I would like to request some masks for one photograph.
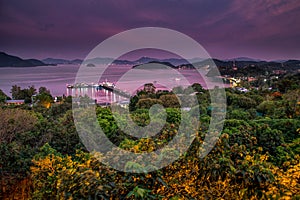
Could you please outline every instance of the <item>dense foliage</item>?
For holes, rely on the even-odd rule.
[[[262,199],[300,199],[300,87],[294,83],[298,79],[289,78],[289,83],[283,79],[274,84],[273,90],[266,89],[252,90],[245,93],[232,89],[226,89],[227,103],[227,118],[221,135],[212,151],[205,158],[199,158],[198,154],[210,121],[211,110],[209,92],[197,84],[187,88],[179,87],[170,92],[166,91],[156,91],[151,84],[132,98],[129,106],[130,112],[129,116],[137,125],[144,126],[150,123],[149,108],[155,104],[162,104],[166,109],[167,121],[160,132],[154,137],[139,139],[126,134],[117,125],[110,107],[96,107],[97,120],[107,136],[113,143],[126,150],[139,153],[144,152],[149,152],[162,147],[166,144],[176,135],[181,116],[185,112],[195,112],[195,108],[185,111],[179,109],[180,103],[175,94],[196,95],[199,104],[200,118],[199,128],[196,132],[196,138],[186,153],[173,163],[159,170],[148,173],[126,173],[114,170],[101,163],[102,155],[96,152],[89,153],[82,144],[76,131],[72,113],[72,103],[70,97],[64,98],[58,103],[46,100],[51,106],[46,106],[42,103],[38,103],[32,106],[28,105],[12,106],[2,102],[0,110],[0,155],[0,198],[5,199]],[[138,171],[142,167],[133,160],[126,163],[126,167]],[[38,93],[34,89],[32,92],[45,96],[51,96],[46,88],[41,88]],[[18,86],[13,86],[14,98],[19,95],[17,91],[24,93]],[[177,152],[173,149],[165,152],[164,156]],[[287,90],[281,88],[282,84],[286,84]],[[42,102],[43,98],[38,101]]]

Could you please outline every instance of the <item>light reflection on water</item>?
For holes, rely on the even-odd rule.
[[[79,68],[79,65],[60,65],[56,66],[48,66],[34,67],[16,68],[8,67],[0,68],[0,87],[7,95],[11,96],[10,92],[12,85],[18,85],[24,88],[33,85],[38,89],[39,87],[44,86],[51,90],[52,96],[70,95],[71,93],[75,96],[86,94],[91,97],[94,97],[100,101],[106,101],[123,100],[123,98],[113,94],[109,91],[103,90],[96,91],[95,89],[89,88],[74,89],[71,91],[65,86],[68,84],[73,84],[75,80],[76,74]],[[99,81],[100,84],[106,80],[115,83],[131,68],[131,66],[127,65],[115,65],[110,67],[104,73]],[[196,70],[181,70],[178,71],[186,77],[190,84],[199,83],[205,88],[207,88],[202,78]],[[145,80],[145,84],[160,79],[160,77],[166,77],[166,75],[159,72],[153,77],[147,76],[147,71],[141,71],[138,78],[140,80]],[[129,80],[130,79],[121,82],[122,91],[127,89],[131,91],[139,88],[131,88],[134,84],[136,80]],[[174,77],[170,77],[169,79],[174,82],[174,85],[181,85],[181,82],[176,82]]]
[[[111,91],[104,89],[103,88],[99,90],[95,88],[67,88],[66,93],[67,96],[70,95],[74,97],[82,97],[87,96],[97,101],[97,103],[113,103],[125,101],[129,101],[129,99],[123,96],[117,94]]]

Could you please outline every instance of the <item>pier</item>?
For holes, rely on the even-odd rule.
[[[100,105],[108,105],[116,103],[117,104],[128,102],[131,96],[130,94],[117,88],[116,88],[114,84],[106,81],[101,84],[87,83],[67,84],[67,96],[71,95],[73,97],[82,97],[87,96],[95,100],[96,103]]]

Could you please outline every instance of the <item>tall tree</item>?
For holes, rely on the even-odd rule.
[[[22,97],[21,89],[20,86],[14,85],[13,85],[11,89],[12,98],[15,99],[21,99]]]

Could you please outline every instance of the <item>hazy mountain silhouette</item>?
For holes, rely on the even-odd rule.
[[[43,62],[39,60],[35,59],[22,59],[16,56],[9,55],[3,52],[0,52],[0,67],[28,67],[39,66],[43,66],[48,65]]]

